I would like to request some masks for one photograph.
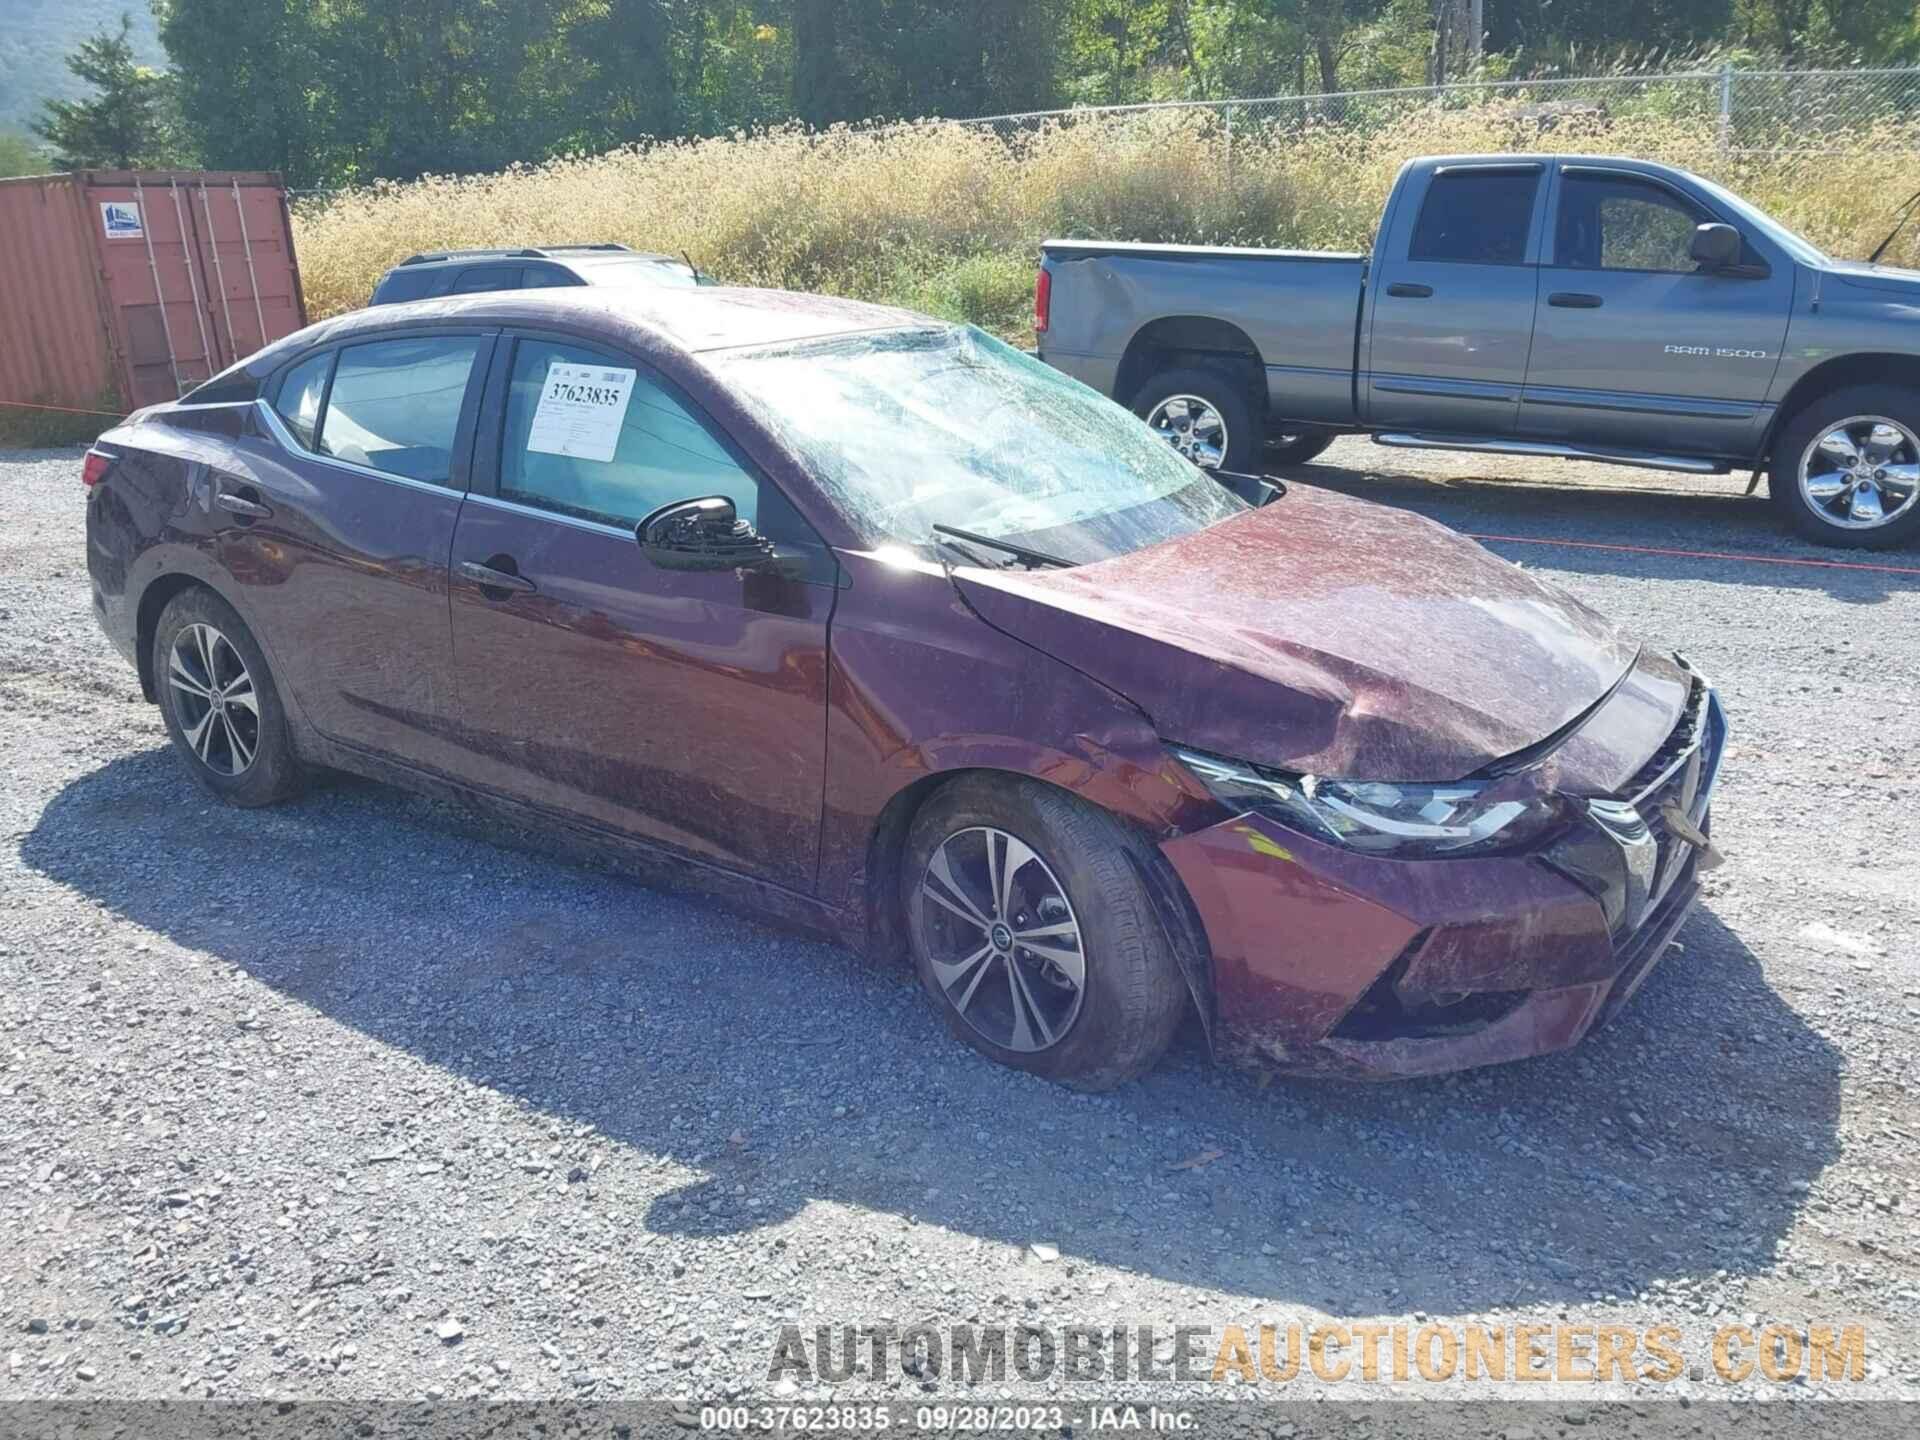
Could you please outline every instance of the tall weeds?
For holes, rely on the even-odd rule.
[[[1833,154],[1740,153],[1717,148],[1710,119],[1688,115],[1561,114],[1545,129],[1536,114],[1492,103],[1465,109],[1429,107],[1365,129],[1324,125],[1282,131],[1243,124],[1230,143],[1214,117],[1179,110],[1071,121],[1011,140],[943,121],[819,133],[783,128],[560,159],[491,176],[439,177],[348,192],[295,218],[306,295],[316,318],[362,305],[382,271],[411,253],[442,248],[616,240],[641,249],[690,254],[706,270],[736,283],[816,290],[905,304],[1026,338],[1026,306],[1038,244],[1049,235],[1199,243],[1364,249],[1398,166],[1418,154],[1528,150],[1629,154],[1676,163],[1724,183],[1835,254],[1861,256],[1880,240],[1894,204],[1920,186],[1920,125],[1895,122],[1795,141]],[[1920,263],[1920,245],[1911,233],[1893,256]]]

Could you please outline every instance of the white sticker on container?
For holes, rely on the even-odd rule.
[[[121,201],[105,201],[100,203],[104,233],[107,238],[142,238],[144,231],[140,207],[137,203]]]
[[[638,372],[633,370],[554,362],[550,366],[526,442],[529,451],[607,462],[613,459]]]

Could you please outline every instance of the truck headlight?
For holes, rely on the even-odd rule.
[[[1560,810],[1551,798],[1523,799],[1489,797],[1489,782],[1468,780],[1436,784],[1338,780],[1292,773],[1172,746],[1172,753],[1223,806],[1257,812],[1306,834],[1354,850],[1403,858],[1452,857],[1498,853],[1526,846],[1560,821]]]

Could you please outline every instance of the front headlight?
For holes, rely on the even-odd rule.
[[[1172,746],[1172,753],[1222,804],[1243,811],[1255,811],[1295,829],[1350,849],[1405,858],[1481,855],[1514,849],[1533,841],[1559,821],[1558,808],[1547,798],[1514,799],[1489,796],[1490,783],[1470,780],[1438,784],[1345,781],[1291,773]]]

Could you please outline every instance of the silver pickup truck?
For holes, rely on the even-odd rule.
[[[1920,529],[1920,273],[1834,259],[1726,189],[1675,167],[1630,159],[1528,155],[1423,158],[1404,166],[1388,199],[1372,255],[1057,240],[1045,244],[1034,304],[1040,358],[1136,410],[1198,465],[1237,472],[1312,459],[1340,432],[1370,433],[1380,444],[1595,460],[1700,474],[1767,471],[1774,503],[1807,536],[1840,547],[1897,545]]]

